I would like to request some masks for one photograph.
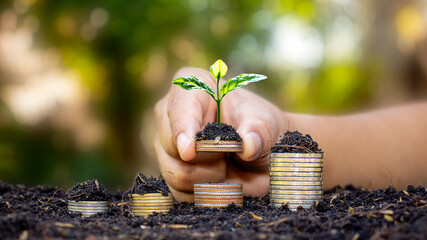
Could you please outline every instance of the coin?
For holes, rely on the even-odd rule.
[[[270,165],[272,167],[299,167],[297,168],[304,167],[310,167],[319,168],[323,168],[323,163],[301,163],[295,162],[291,163],[287,162],[281,162],[275,163],[277,162],[271,162]]]
[[[289,194],[285,194],[271,193],[270,196],[270,198],[283,198],[287,199],[302,200],[316,200],[321,199],[323,195],[319,194],[311,195],[302,195],[296,194],[298,195]]]
[[[323,159],[323,153],[271,153],[270,156],[270,158],[289,158],[306,159]]]
[[[195,206],[200,207],[225,207],[233,203],[239,206],[243,206],[243,201],[242,184],[217,183],[210,183],[206,184],[194,184],[194,196]]]
[[[150,215],[155,212],[162,213],[167,213],[173,208],[173,204],[174,200],[172,194],[165,196],[160,193],[148,193],[143,195],[137,194],[132,194],[131,196],[130,207],[133,213],[137,216],[146,216]]]
[[[322,172],[283,172],[277,171],[275,172],[270,172],[270,176],[279,176],[296,177],[320,177],[322,176]]]
[[[270,183],[270,185],[274,185],[291,186],[322,186],[323,184],[323,182],[321,181],[286,181],[280,180],[282,181],[277,181],[271,180]]]
[[[323,168],[321,167],[270,167],[270,171],[277,172],[322,172],[323,170]]]
[[[322,185],[310,186],[297,186],[289,185],[271,184],[270,182],[270,187],[271,189],[286,190],[290,190],[307,191],[322,190],[323,192],[323,187]]]
[[[296,177],[280,176],[270,176],[270,180],[279,181],[322,181],[323,179],[323,177],[303,177],[305,176],[300,177]]]
[[[314,163],[321,164],[323,163],[323,159],[316,159],[306,158],[308,159],[302,158],[270,158],[270,162],[273,163]]]
[[[323,191],[321,190],[305,191],[289,190],[285,190],[275,189],[273,185],[269,193],[276,194],[281,194],[298,195],[316,195],[316,194],[324,196],[323,195]]]
[[[237,141],[219,140],[220,141],[212,140],[199,140],[197,141],[196,142],[196,151],[199,152],[243,152],[243,144],[241,141]]]
[[[101,212],[105,212],[108,211],[109,207],[109,202],[107,201],[68,201],[68,211],[71,212],[79,212],[84,216],[90,216]]]
[[[317,201],[322,199],[310,200],[293,199],[277,198],[271,198],[271,202],[274,203],[279,203],[286,204],[284,203],[295,204],[312,204]]]
[[[288,203],[287,205],[290,210],[295,210],[300,206],[306,209],[308,209],[313,206],[313,203],[309,204],[290,204]],[[284,203],[273,203],[271,204],[275,207],[280,207],[284,205]]]

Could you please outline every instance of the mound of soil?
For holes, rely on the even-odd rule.
[[[319,147],[317,142],[315,142],[309,134],[305,135],[305,136],[298,131],[287,131],[283,136],[280,141],[275,144],[271,149],[271,152],[278,153],[322,153],[322,151]]]
[[[60,188],[41,186],[27,188],[21,185],[12,185],[0,182],[0,239],[24,239],[28,237],[32,239],[105,239],[255,239],[427,239],[427,193],[425,187],[409,187],[404,191],[397,191],[391,188],[370,191],[351,187],[337,188],[327,192],[322,200],[309,209],[292,212],[285,207],[273,209],[269,204],[269,197],[255,198],[244,198],[244,207],[240,208],[233,205],[222,210],[205,208],[195,208],[192,203],[183,202],[175,205],[173,210],[168,214],[146,217],[134,217],[120,197],[122,193],[114,194],[112,200],[112,209],[106,213],[102,213],[89,217],[82,217],[78,214],[71,214],[66,211],[66,195]]]
[[[203,140],[216,140],[218,136],[221,140],[238,141],[242,141],[242,138],[240,136],[233,127],[224,123],[222,123],[219,127],[217,123],[213,122],[211,123],[207,123],[202,131],[197,132],[195,137],[196,141]]]
[[[125,194],[125,195],[130,194],[140,194],[142,195],[148,193],[161,193],[166,196],[170,193],[170,191],[164,179],[159,177],[155,178],[156,177],[150,176],[149,178],[145,176],[141,173],[138,173],[135,178],[133,185]]]
[[[75,185],[67,191],[67,198],[68,200],[77,201],[107,201],[111,200],[111,194],[103,185],[98,182],[98,180],[87,180],[89,181],[82,182]]]

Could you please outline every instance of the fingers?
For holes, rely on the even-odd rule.
[[[161,145],[159,137],[155,137],[154,145],[158,160],[160,170],[163,176],[170,187],[176,191],[186,193],[193,193],[193,184],[203,182],[220,182],[224,181],[226,174],[226,164],[224,159],[218,159],[218,161],[206,163],[192,163],[186,162],[168,155]]]
[[[270,145],[269,143],[273,141],[274,137],[273,132],[269,123],[263,120],[257,119],[249,119],[244,121],[239,126],[237,130],[243,140],[243,149],[245,150],[237,155],[243,160],[246,161],[252,161],[260,159],[261,157],[265,157],[266,153],[268,153],[270,149]]]
[[[172,133],[167,112],[167,96],[163,98],[155,105],[155,108],[154,108],[157,121],[159,127],[158,127],[161,144],[170,156],[177,157],[179,156],[178,150],[172,137]]]
[[[238,154],[239,158],[245,161],[252,161],[259,160],[267,157],[271,146],[280,135],[282,126],[281,121],[283,121],[281,111],[271,103],[253,93],[243,89],[239,89],[240,92],[234,93],[236,92],[231,93],[228,100],[224,102],[224,116],[236,129],[243,140],[243,152]],[[237,101],[233,101],[229,99],[233,97],[240,99]]]
[[[177,86],[173,86],[172,85],[167,104],[167,114],[169,121],[173,141],[177,147],[180,156],[182,160],[187,161],[194,159],[196,155],[194,137],[196,132],[201,130],[204,124],[210,121],[214,121],[216,108],[215,101],[206,92],[199,90],[187,91],[182,89]],[[214,81],[207,71],[203,71],[199,69],[186,68],[179,71],[176,76],[194,75],[209,85],[213,85]]]

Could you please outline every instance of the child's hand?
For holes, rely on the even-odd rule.
[[[244,152],[236,154],[210,153],[196,153],[194,137],[196,132],[201,130],[207,122],[216,122],[216,104],[209,95],[202,91],[195,91],[187,92],[172,84],[170,90],[166,96],[158,102],[155,109],[159,127],[159,134],[155,139],[155,147],[161,172],[171,189],[176,199],[189,201],[193,201],[193,184],[207,182],[225,182],[244,183],[244,195],[259,196],[269,193],[268,153],[271,146],[285,130],[285,114],[269,102],[262,98],[244,89],[229,93],[222,102],[221,109],[222,122],[232,125],[244,140]],[[179,71],[175,76],[187,76],[194,75],[215,89],[216,81],[207,71],[193,68],[186,68]]]

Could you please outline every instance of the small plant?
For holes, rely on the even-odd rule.
[[[238,88],[246,85],[253,82],[257,82],[266,79],[267,77],[263,75],[257,74],[240,74],[240,75],[230,79],[223,84],[219,92],[219,82],[222,77],[226,75],[228,68],[226,64],[220,59],[210,66],[210,71],[212,75],[216,78],[217,82],[217,92],[215,98],[215,92],[206,84],[194,76],[182,77],[177,78],[173,80],[173,84],[177,85],[182,88],[186,90],[194,90],[194,89],[206,91],[217,103],[217,123],[219,127],[221,125],[220,104],[225,95],[230,92]]]

